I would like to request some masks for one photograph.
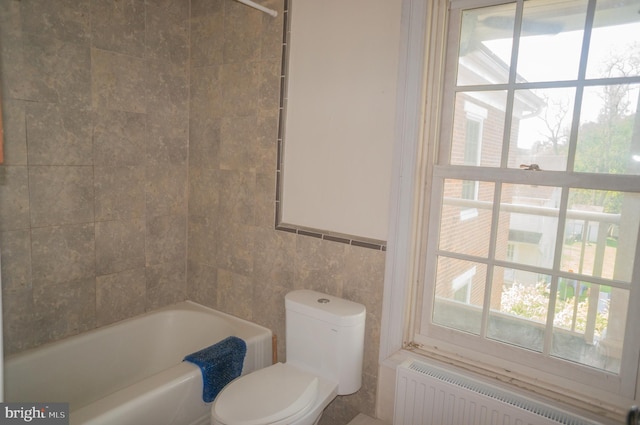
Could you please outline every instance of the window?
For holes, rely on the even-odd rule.
[[[450,11],[441,106],[427,113],[439,117],[434,160],[428,171],[429,191],[425,196],[425,231],[417,314],[412,338],[426,350],[455,353],[470,362],[478,361],[579,393],[602,394],[634,400],[640,354],[639,309],[633,308],[640,296],[640,259],[638,255],[640,216],[640,0],[523,0],[469,7],[470,2],[452,0]]]

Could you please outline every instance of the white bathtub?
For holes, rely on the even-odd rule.
[[[68,402],[70,406],[70,424],[113,425],[190,425],[210,423],[210,404],[202,400],[202,376],[199,368],[191,363],[182,361],[185,355],[209,346],[231,335],[242,338],[248,345],[242,374],[270,365],[272,361],[272,334],[268,329],[191,302],[183,302],[108,326],[39,347],[7,358],[5,362],[5,401],[38,402]]]

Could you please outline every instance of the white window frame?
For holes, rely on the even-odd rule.
[[[446,26],[449,2],[445,0],[403,0],[402,35],[398,88],[396,142],[394,151],[389,236],[386,264],[380,348],[380,368],[377,413],[384,418],[392,396],[385,389],[394,388],[395,368],[404,357],[417,355],[410,344],[412,319],[415,307],[411,302],[415,294],[415,284],[418,274],[417,254],[425,247],[419,235],[424,223],[418,218],[424,216],[422,195],[429,192],[431,183],[427,177],[427,170],[438,152],[432,144],[423,144],[421,140],[435,140],[439,126],[439,117],[435,114],[423,114],[424,104],[441,101],[439,88],[444,74],[443,60],[446,46]],[[623,396],[583,387],[575,391],[567,390],[553,375],[537,373],[540,379],[529,379],[526,375],[538,372],[533,368],[524,368],[505,363],[500,367],[493,367],[491,357],[476,353],[459,352],[455,354],[426,349],[419,354],[425,360],[446,358],[448,363],[514,383],[519,387],[550,396],[608,417],[619,417],[629,406],[640,399],[636,396]],[[640,379],[627,384],[626,393],[640,394]],[[480,0],[453,0],[477,7],[497,3]],[[629,302],[633,305],[640,305],[639,291],[635,291]],[[638,351],[638,341],[627,346]],[[635,276],[640,267],[636,263]]]

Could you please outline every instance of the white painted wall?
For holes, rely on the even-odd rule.
[[[282,224],[308,227],[320,230],[385,241],[387,237],[389,200],[394,133],[398,60],[399,55],[401,0],[291,0],[291,28],[289,51],[286,123],[284,138],[282,202]]]

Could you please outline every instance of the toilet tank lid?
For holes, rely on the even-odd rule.
[[[364,323],[366,315],[366,309],[364,305],[351,301],[326,294],[310,290],[296,290],[288,293],[285,297],[285,306],[286,310],[294,311],[338,326],[356,326]]]

